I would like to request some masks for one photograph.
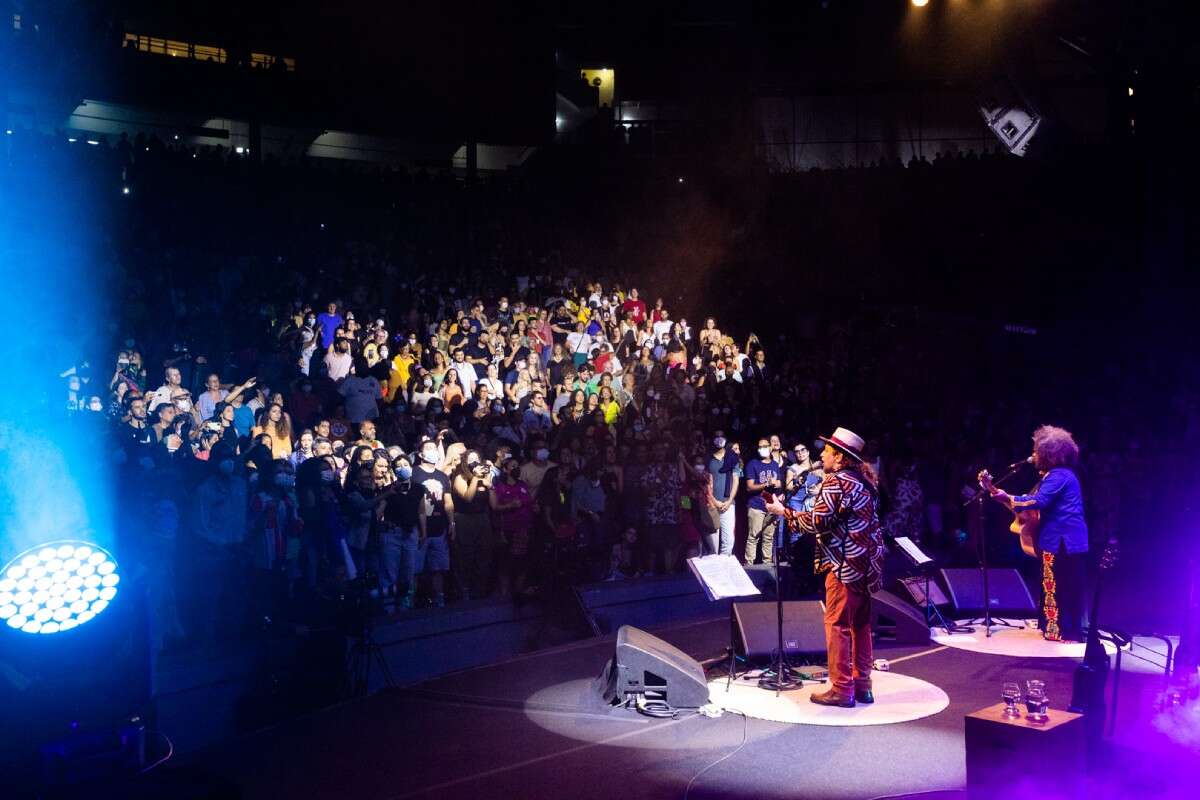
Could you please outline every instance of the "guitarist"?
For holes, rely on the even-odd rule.
[[[872,663],[871,595],[881,587],[884,550],[878,512],[877,476],[863,457],[864,439],[844,428],[837,428],[830,437],[819,437],[826,443],[821,457],[824,474],[812,511],[796,511],[772,496],[765,503],[766,513],[782,517],[791,531],[817,535],[815,572],[825,574],[825,621],[830,690],[810,695],[810,701],[822,705],[849,708],[874,702],[871,678]]]
[[[1011,496],[995,486],[990,488],[992,497],[1015,512],[1033,510],[1040,512],[1040,523],[1036,540],[1036,550],[1042,562],[1042,605],[1040,625],[1044,638],[1053,641],[1081,641],[1088,534],[1080,485],[1074,469],[1079,457],[1079,449],[1070,432],[1062,428],[1045,425],[1034,431],[1032,463],[1042,476],[1029,494]]]

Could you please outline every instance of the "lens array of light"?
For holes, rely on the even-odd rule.
[[[37,546],[15,557],[0,573],[0,621],[12,628],[29,634],[50,634],[68,631],[89,621],[106,609],[116,596],[120,579],[116,563],[111,554],[96,545],[77,541],[62,541]]]

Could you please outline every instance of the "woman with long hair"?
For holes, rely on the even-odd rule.
[[[454,543],[458,552],[453,560],[457,579],[464,599],[485,596],[490,591],[496,546],[490,513],[496,506],[491,465],[485,462],[477,450],[468,450],[463,456],[452,482],[454,499],[456,530]]]
[[[716,323],[714,317],[708,317],[705,321],[703,329],[699,332],[698,340],[704,355],[712,354],[717,355],[720,350],[720,345],[722,334],[720,330],[716,327]]]
[[[502,597],[523,595],[528,571],[531,532],[534,519],[534,498],[528,486],[520,477],[520,463],[514,458],[509,457],[500,466],[501,480],[494,485],[496,531],[498,535],[499,571],[499,592]]]
[[[465,394],[456,369],[451,368],[446,370],[439,393],[445,409],[449,411],[465,402]]]
[[[292,451],[292,430],[290,418],[283,412],[282,404],[274,403],[260,410],[257,419],[257,424],[251,431],[252,438],[264,433],[269,434],[271,438],[271,455],[273,459],[287,459]]]
[[[621,411],[621,407],[617,400],[611,385],[606,384],[601,386],[598,395],[598,406],[604,415],[604,420],[607,425],[614,426],[619,422]]]
[[[435,350],[432,355],[431,360],[431,365],[428,369],[428,373],[432,379],[433,392],[438,392],[449,368],[448,359],[445,353],[440,350]]]

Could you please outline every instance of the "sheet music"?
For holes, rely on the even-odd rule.
[[[897,536],[893,540],[912,560],[915,565],[921,565],[932,562],[932,559],[921,550],[909,537]]]
[[[695,557],[687,559],[688,566],[701,584],[710,600],[718,600],[730,597],[739,597],[761,594],[737,559],[731,555],[711,555],[702,557]]]

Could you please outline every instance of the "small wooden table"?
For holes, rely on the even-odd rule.
[[[1048,708],[1046,723],[1034,723],[1026,719],[1023,705],[1021,718],[1004,717],[1005,704],[1001,702],[965,716],[965,732],[967,787],[971,798],[1013,797],[1015,791],[1024,796],[1031,786],[1045,787],[1048,797],[1060,793],[1072,797],[1086,771],[1086,745],[1081,714]]]

